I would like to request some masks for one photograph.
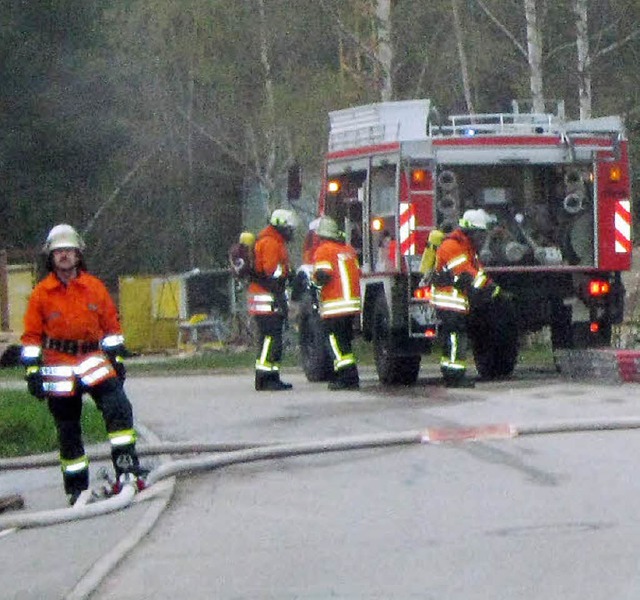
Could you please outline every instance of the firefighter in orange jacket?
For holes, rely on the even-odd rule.
[[[91,395],[102,414],[110,442],[112,460],[119,486],[129,481],[141,488],[143,484],[135,443],[132,408],[123,388],[126,373],[122,360],[124,341],[115,305],[106,288],[100,280],[86,272],[82,254],[84,243],[72,226],[62,224],[51,228],[43,248],[49,273],[32,291],[24,318],[21,359],[26,368],[26,379],[29,392],[38,399],[46,399],[58,432],[62,473],[65,491],[72,506],[89,484],[89,461],[85,453],[81,429],[82,394],[86,392]]]
[[[292,385],[280,380],[280,366],[283,350],[283,333],[288,317],[288,307],[286,293],[286,286],[290,273],[289,257],[287,244],[292,238],[298,220],[292,210],[276,209],[272,214],[268,225],[258,234],[254,249],[254,270],[248,290],[248,311],[255,319],[259,335],[258,351],[255,366],[255,389],[259,391],[276,391],[292,389]]]
[[[478,253],[486,239],[487,231],[494,219],[483,209],[466,210],[459,222],[459,226],[444,239],[436,252],[432,291],[432,304],[436,307],[441,323],[439,332],[442,348],[440,367],[446,385],[452,387],[472,387],[474,383],[466,380],[466,361],[468,349],[468,336],[467,325],[470,308],[481,310],[483,302],[490,301],[498,296],[500,289],[485,273],[478,257]]]
[[[319,311],[333,357],[334,376],[328,385],[329,390],[359,389],[359,377],[356,359],[352,351],[353,329],[353,320],[361,312],[360,281],[360,271],[356,250],[344,241],[344,236],[332,218],[323,216],[317,225],[316,234],[321,240],[314,253],[313,260],[313,282],[320,287]]]

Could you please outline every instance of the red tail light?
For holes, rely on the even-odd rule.
[[[611,287],[610,283],[608,281],[600,280],[592,280],[589,282],[588,291],[590,296],[597,297],[606,295],[610,293]]]
[[[431,293],[431,289],[426,287],[419,287],[414,290],[413,295],[415,299],[424,300],[430,300],[432,295]]]

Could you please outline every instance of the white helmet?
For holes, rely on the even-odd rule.
[[[327,216],[320,217],[320,219],[318,224],[316,228],[316,234],[320,237],[336,240],[342,240],[343,236],[336,221],[332,218]]]
[[[297,217],[293,211],[286,209],[275,209],[270,218],[270,224],[275,227],[291,228],[292,229],[296,227],[298,222]]]
[[[65,248],[73,248],[83,252],[85,245],[81,237],[73,227],[67,224],[60,224],[53,227],[50,231],[43,247],[43,253],[48,254],[56,249]]]
[[[463,229],[476,230],[488,230],[495,222],[495,218],[484,210],[482,209],[470,209],[465,211],[459,222],[459,227]]]
[[[308,226],[308,230],[311,232],[315,232],[317,229],[319,224],[322,217],[318,217],[310,222]]]

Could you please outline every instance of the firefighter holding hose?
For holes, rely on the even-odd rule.
[[[481,310],[482,305],[495,299],[502,293],[500,287],[492,281],[484,271],[478,254],[495,219],[483,209],[470,209],[465,212],[453,232],[446,236],[437,249],[432,284],[432,304],[436,307],[441,323],[439,331],[442,348],[440,367],[445,385],[449,387],[473,387],[473,382],[466,378],[467,366],[466,362],[469,344],[468,327],[468,317],[471,308]]]
[[[359,389],[359,376],[356,359],[352,349],[353,331],[353,319],[359,316],[361,309],[360,284],[360,269],[356,250],[345,241],[343,233],[339,228],[335,220],[323,215],[317,225],[316,234],[321,241],[313,253],[313,272],[312,277],[314,284],[320,288],[319,299],[319,311],[322,321],[325,335],[328,340],[333,359],[333,376],[328,385],[329,390]]]

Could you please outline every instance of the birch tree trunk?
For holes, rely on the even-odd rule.
[[[452,11],[454,28],[460,65],[463,89],[465,100],[469,114],[473,114],[475,112],[472,99],[469,72],[467,58],[463,42],[464,38],[459,11],[459,0],[451,0],[451,7]]]
[[[544,112],[543,82],[542,63],[542,41],[540,31],[537,22],[536,0],[524,0],[527,36],[527,49],[530,74],[530,89],[532,97],[532,108],[533,112],[540,113]]]
[[[381,70],[381,82],[380,95],[382,101],[388,101],[392,99],[393,95],[392,67],[393,52],[391,45],[391,0],[377,0],[376,13],[378,24],[377,56]]]
[[[579,96],[579,111],[580,119],[587,119],[591,117],[592,105],[590,57],[588,34],[588,11],[587,0],[575,0],[574,9],[576,16],[576,37]]]
[[[256,162],[256,170],[262,174],[261,181],[266,189],[268,209],[270,213],[274,209],[272,197],[275,186],[275,173],[277,140],[276,135],[274,88],[268,50],[267,29],[264,0],[258,0],[259,15],[260,57],[263,70],[266,108],[266,123],[264,129],[264,149],[265,155],[264,164],[260,165],[259,143],[257,136],[249,135],[249,139],[254,142],[254,155]]]
[[[194,71],[192,65],[189,70],[188,93],[187,120],[187,167],[188,171],[187,178],[187,199],[184,205],[185,219],[185,224],[188,234],[188,257],[190,269],[196,267],[196,229],[195,212],[193,204],[193,119],[194,93]]]

